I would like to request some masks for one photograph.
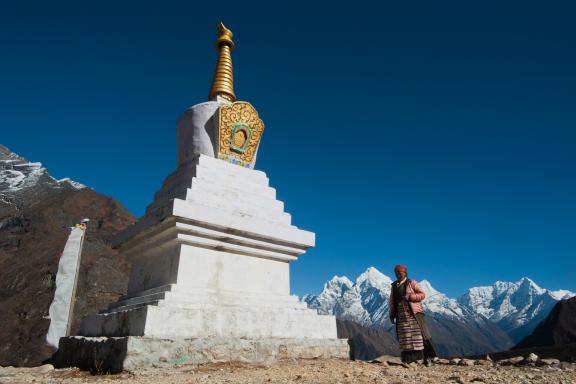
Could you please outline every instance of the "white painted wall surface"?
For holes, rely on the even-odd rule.
[[[187,245],[182,245],[179,264],[177,284],[183,287],[201,287],[213,290],[235,290],[248,292],[284,295],[289,295],[289,266],[288,262],[253,257],[214,250],[195,247]]]

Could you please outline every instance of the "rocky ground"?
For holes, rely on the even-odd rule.
[[[290,360],[277,362],[268,366],[262,366],[222,363],[196,367],[186,366],[167,368],[148,368],[132,373],[123,373],[115,375],[94,375],[75,369],[61,369],[55,370],[49,365],[33,368],[20,368],[6,367],[0,368],[0,383],[131,383],[138,384],[167,382],[174,383],[216,383],[220,384],[231,383],[374,383],[398,384],[403,383],[433,384],[440,383],[504,383],[508,384],[543,383],[576,384],[576,364],[552,362],[548,365],[503,365],[486,362],[479,363],[471,360],[450,363],[446,361],[428,366],[414,364],[409,366],[399,364],[393,359],[370,362],[339,360]]]

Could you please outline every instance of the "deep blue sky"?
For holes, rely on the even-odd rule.
[[[455,297],[471,286],[529,276],[544,287],[576,290],[576,147],[576,11],[574,2],[424,2],[269,3],[106,1],[93,2],[23,1],[3,4],[0,15],[0,142],[30,160],[42,162],[56,178],[70,177],[116,199],[140,216],[165,176],[175,168],[175,121],[186,107],[206,100],[216,59],[214,47],[217,21],[223,20],[234,33],[237,48],[233,53],[237,97],[255,105],[266,125],[256,168],[266,171],[296,225],[317,233],[317,245],[292,266],[293,291],[298,294],[320,291],[323,282],[336,274],[354,278],[370,265],[388,274],[395,263],[406,263],[415,279],[429,278],[437,289]]]

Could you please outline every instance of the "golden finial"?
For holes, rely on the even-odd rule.
[[[234,48],[234,43],[232,40],[233,33],[225,27],[223,23],[219,23],[218,28],[218,38],[216,42],[216,49],[218,50],[219,54],[218,60],[210,92],[209,93],[209,100],[216,100],[219,96],[231,102],[236,100],[233,83],[233,70],[231,56],[231,52]]]

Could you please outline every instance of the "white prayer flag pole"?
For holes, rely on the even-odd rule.
[[[75,297],[83,244],[86,227],[85,223],[89,220],[84,218],[81,223],[71,228],[71,232],[67,241],[60,259],[56,279],[56,289],[53,301],[50,306],[49,310],[50,324],[46,338],[47,343],[57,348],[60,338],[65,336],[69,336],[73,317]]]

